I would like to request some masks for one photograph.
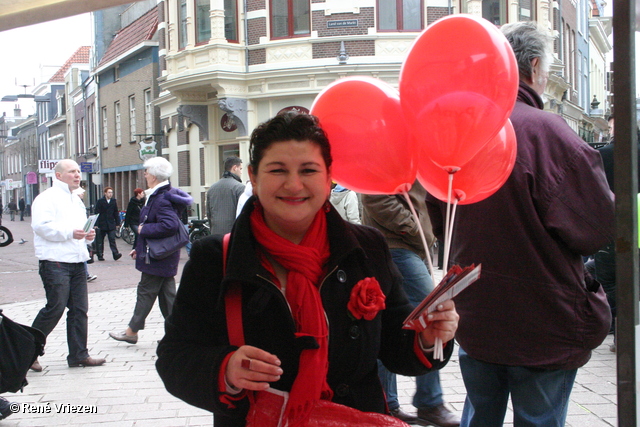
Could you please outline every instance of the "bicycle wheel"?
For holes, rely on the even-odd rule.
[[[121,235],[124,241],[129,244],[132,245],[134,241],[135,237],[135,235],[131,229],[132,228],[127,227],[123,227],[121,230]]]
[[[192,243],[199,239],[200,239],[210,234],[205,230],[196,230],[192,232],[191,232],[189,236],[189,239]]]
[[[13,242],[13,238],[12,234],[9,229],[3,226],[0,226],[0,247],[2,247],[7,246]]]

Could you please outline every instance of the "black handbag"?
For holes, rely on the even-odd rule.
[[[44,348],[46,341],[46,337],[40,330],[14,322],[2,314],[2,310],[0,308],[0,393],[11,392],[15,393],[23,389],[28,383],[26,377],[29,369],[37,357],[44,354]]]
[[[146,238],[147,254],[147,263],[149,263],[149,257],[160,260],[165,258],[187,245],[189,241],[189,236],[184,226],[181,224],[178,230],[174,235],[162,238]]]

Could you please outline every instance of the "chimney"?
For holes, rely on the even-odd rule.
[[[21,109],[19,108],[14,108],[14,117],[21,117]]]

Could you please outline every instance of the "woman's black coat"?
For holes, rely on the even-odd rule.
[[[299,356],[306,343],[294,338],[295,326],[285,299],[280,290],[268,280],[270,274],[261,266],[256,253],[257,243],[251,234],[249,216],[254,207],[251,199],[234,225],[229,246],[226,277],[222,277],[222,236],[211,236],[194,242],[189,260],[185,266],[173,311],[166,323],[166,334],[158,348],[157,369],[169,392],[191,404],[214,412],[215,426],[244,426],[249,399],[238,401],[234,410],[221,402],[218,387],[218,374],[224,358],[237,347],[229,345],[224,306],[224,293],[231,283],[241,283],[245,343],[277,355],[282,363],[283,374],[278,382],[272,384],[273,388],[289,391],[297,373]],[[421,363],[414,352],[415,332],[402,329],[402,323],[412,309],[402,289],[402,277],[393,263],[383,236],[375,229],[345,222],[333,208],[326,215],[331,253],[320,290],[330,329],[328,383],[334,392],[334,401],[367,412],[386,413],[386,403],[377,372],[377,359],[381,359],[387,368],[402,375],[422,375],[430,370]],[[353,286],[365,277],[376,277],[386,297],[386,309],[371,321],[351,319],[347,306]],[[446,361],[450,357],[453,346],[451,342],[445,347]],[[433,362],[434,368],[441,368],[447,362]]]

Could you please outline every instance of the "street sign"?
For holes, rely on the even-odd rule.
[[[89,162],[81,162],[80,165],[81,172],[85,172],[92,173],[93,171],[93,163]]]

